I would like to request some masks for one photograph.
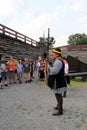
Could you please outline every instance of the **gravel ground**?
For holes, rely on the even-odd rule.
[[[57,117],[52,116],[53,111],[54,112],[53,108],[56,104],[56,101],[54,95],[46,85],[45,87],[45,82],[38,81],[37,77],[36,79],[35,77],[32,83],[26,83],[10,85],[8,87],[4,87],[4,89],[0,89],[0,130],[87,130],[87,86],[82,87],[78,87],[72,86],[74,87],[69,87],[68,90],[67,96],[68,97],[64,98],[64,114],[61,116],[55,116]]]

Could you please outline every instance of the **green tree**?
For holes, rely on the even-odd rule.
[[[83,44],[87,45],[87,35],[83,33],[84,34],[76,33],[78,34],[73,34],[68,37],[68,44],[71,45],[85,45]]]
[[[52,48],[54,46],[55,42],[55,41],[54,37],[45,38],[43,37],[39,37],[39,43],[45,44],[45,45],[50,47],[48,48]]]

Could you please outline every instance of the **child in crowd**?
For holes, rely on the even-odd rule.
[[[23,65],[21,60],[19,60],[17,67],[17,72],[19,83],[22,83],[22,79],[23,69]]]
[[[44,70],[45,65],[43,60],[41,56],[39,56],[38,59],[37,67],[38,71],[38,76],[41,81],[44,81],[45,77]]]
[[[30,82],[31,77],[30,72],[31,74],[31,68],[30,63],[27,57],[26,59],[25,57],[24,61],[23,68],[25,75],[25,81],[26,79],[25,83],[30,83],[31,81]]]

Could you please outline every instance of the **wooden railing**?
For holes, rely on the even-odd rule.
[[[9,28],[4,25],[0,24],[0,33],[4,34],[5,35],[9,36],[18,40],[20,40],[26,43],[29,43],[30,45],[37,46],[38,44],[39,43],[35,40],[33,40],[33,39],[26,36],[14,30]]]

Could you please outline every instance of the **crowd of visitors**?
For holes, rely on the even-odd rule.
[[[0,89],[3,89],[5,85],[6,86],[7,86],[11,84],[15,84],[17,83],[22,84],[23,82],[27,83],[31,83],[33,81],[34,75],[34,71],[37,71],[37,77],[40,81],[44,81],[45,79],[45,71],[44,73],[45,64],[44,57],[43,59],[40,55],[37,59],[37,61],[34,61],[34,59],[27,57],[25,57],[25,58],[21,60],[22,59],[16,59],[16,58],[12,56],[7,60],[5,59],[3,55],[0,55]]]
[[[34,75],[33,77],[33,72],[35,68],[35,64],[33,63],[35,63],[32,58],[25,58],[22,60],[18,60],[14,57],[11,56],[7,62],[4,58],[4,56],[0,55],[0,88],[3,89],[5,85],[6,86],[9,86],[7,85],[19,83],[21,84],[23,81],[26,83],[30,83],[33,81]],[[23,79],[24,76],[24,80]]]

